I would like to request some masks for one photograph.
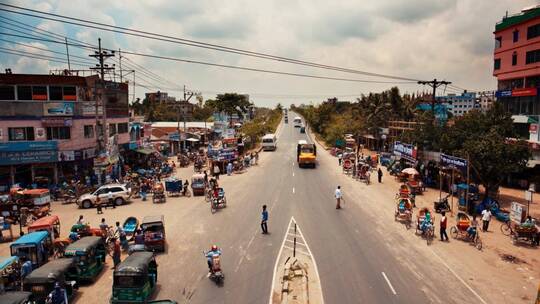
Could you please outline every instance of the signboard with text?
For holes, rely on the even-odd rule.
[[[417,149],[414,145],[403,143],[396,141],[394,144],[393,151],[394,155],[398,156],[412,162],[416,162],[417,154]]]
[[[50,103],[45,103],[43,104],[44,114],[46,116],[72,116],[74,113],[74,103],[72,102],[48,102]]]
[[[441,153],[440,156],[440,162],[443,166],[448,167],[454,168],[460,170],[465,173],[467,170],[468,163],[466,159],[459,158],[454,156],[448,155]]]
[[[519,223],[521,223],[524,215],[524,205],[521,204],[516,202],[512,202],[511,204],[510,217],[512,221]]]
[[[0,165],[12,165],[17,164],[38,163],[57,162],[57,151],[49,150],[36,150],[34,151],[20,151],[0,152]]]
[[[0,143],[0,152],[14,152],[35,151],[39,151],[52,150],[57,151],[58,147],[57,141],[22,141],[20,142],[6,142]]]

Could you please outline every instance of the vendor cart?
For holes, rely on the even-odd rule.
[[[169,196],[180,196],[180,194],[182,190],[182,180],[174,178],[170,178],[165,180],[165,189],[167,192]]]

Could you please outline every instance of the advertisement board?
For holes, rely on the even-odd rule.
[[[524,205],[521,204],[516,202],[512,202],[511,205],[510,216],[511,220],[517,223],[521,223],[522,220],[524,215]]]
[[[44,116],[72,116],[74,112],[74,103],[72,102],[50,102],[48,103],[44,103],[43,106],[44,112]]]
[[[35,128],[35,138],[38,139],[45,139],[46,137],[46,135],[45,128]]]
[[[393,151],[394,155],[398,156],[412,162],[416,162],[417,154],[417,149],[414,145],[403,143],[396,141],[395,143],[394,141],[394,146]]]
[[[18,151],[0,152],[0,165],[26,164],[29,163],[38,163],[57,162],[57,151],[47,150],[35,150],[33,151]]]
[[[96,109],[95,102],[93,101],[84,101],[82,107],[82,115],[85,116],[95,116],[96,114]],[[103,113],[103,107],[98,107],[98,115],[102,115]]]
[[[466,172],[467,170],[468,163],[466,159],[464,159],[441,153],[440,156],[440,162],[443,166],[455,168],[462,171],[462,172]]]
[[[62,162],[69,161],[74,161],[75,159],[75,151],[59,151],[58,154],[58,161]]]
[[[0,143],[0,152],[14,152],[35,151],[42,151],[51,150],[56,151],[58,148],[57,141],[22,141],[20,142],[6,142]]]

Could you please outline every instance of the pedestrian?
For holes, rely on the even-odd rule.
[[[441,241],[449,241],[449,239],[446,231],[447,225],[447,218],[444,211],[441,212],[440,227],[440,235]]]
[[[378,169],[378,182],[381,183],[382,183],[383,172],[382,171],[380,167]]]
[[[204,181],[205,185],[208,185],[208,175],[206,170],[204,170]]]
[[[483,229],[482,227],[483,232],[487,232],[488,230],[489,224],[491,217],[491,212],[486,207],[482,212]]]
[[[142,233],[141,229],[137,229],[136,232],[136,234],[134,238],[134,243],[137,245],[144,245],[144,235]]]
[[[338,165],[341,166],[342,166],[342,156],[341,152],[338,156]]]
[[[341,209],[340,203],[341,203],[342,196],[342,192],[340,186],[338,185],[336,190],[335,191],[336,205],[336,209]]]
[[[103,214],[102,206],[100,202],[97,202],[96,211],[97,209],[97,214]]]
[[[267,224],[269,213],[268,215],[267,206],[263,204],[261,218],[261,222],[262,234],[268,234],[268,231]]]
[[[108,204],[111,205],[112,205],[113,209],[117,207],[115,205],[114,203],[113,194],[111,190],[109,190],[108,194],[107,192],[107,196]]]
[[[122,247],[123,250],[127,250],[128,243],[126,234],[124,230],[120,225],[120,222],[117,221],[116,224],[116,232],[115,234],[119,237],[120,243]]]
[[[78,225],[83,225],[84,223],[83,215],[80,215],[78,221],[75,223]]]
[[[220,170],[219,166],[216,164],[215,164],[213,169],[214,175],[214,177],[218,180],[219,180]]]
[[[230,176],[232,174],[233,168],[232,162],[229,162],[227,165],[227,175]]]
[[[114,245],[113,250],[113,259],[114,265],[113,269],[116,269],[117,265],[120,264],[121,260],[121,250],[120,245],[116,238],[112,238],[111,241],[112,241]]]
[[[105,218],[102,218],[101,220],[101,224],[100,222],[99,227],[103,234],[106,235],[109,228],[108,224],[106,223]]]

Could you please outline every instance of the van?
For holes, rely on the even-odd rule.
[[[298,127],[300,128],[302,125],[302,119],[300,117],[296,116],[293,121],[293,123],[295,128]]]
[[[266,134],[266,135],[262,137],[262,146],[263,150],[267,151],[270,150],[276,150],[277,148],[277,139],[275,135],[273,134]]]

